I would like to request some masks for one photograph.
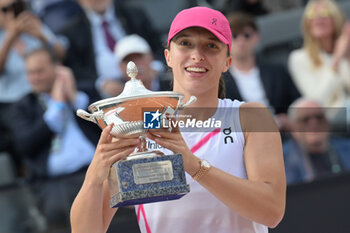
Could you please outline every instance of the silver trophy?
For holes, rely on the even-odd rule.
[[[192,96],[187,103],[183,103],[183,94],[170,91],[164,91],[154,92],[146,89],[140,80],[136,79],[138,72],[137,68],[134,62],[129,62],[127,66],[127,73],[130,78],[126,83],[123,92],[116,97],[108,98],[91,104],[88,109],[91,113],[79,109],[76,114],[86,120],[94,122],[102,129],[113,122],[114,124],[110,134],[117,136],[122,136],[139,135],[142,143],[141,147],[128,156],[126,160],[119,161],[113,164],[110,170],[109,179],[111,194],[110,206],[115,207],[178,199],[189,192],[189,186],[186,182],[182,156],[181,154],[174,154],[166,155],[159,151],[147,148],[146,135],[148,129],[162,129],[162,122],[166,121],[168,115],[174,116],[183,108],[196,101],[196,97]]]

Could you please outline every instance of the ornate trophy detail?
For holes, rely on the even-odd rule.
[[[131,79],[135,79],[138,74],[138,70],[134,62],[129,62],[127,65],[127,74]]]
[[[113,164],[110,170],[109,181],[111,192],[110,206],[115,207],[132,205],[153,202],[177,199],[189,192],[189,185],[186,184],[186,179],[183,164],[182,154],[164,155],[161,151],[150,151],[146,146],[146,133],[149,127],[145,123],[145,118],[147,114],[151,113],[158,117],[165,118],[165,114],[175,115],[180,110],[197,100],[193,95],[186,104],[182,102],[183,94],[170,91],[164,91],[154,92],[146,89],[140,80],[136,79],[138,72],[137,68],[134,62],[129,62],[127,66],[127,73],[130,78],[126,83],[122,93],[116,97],[108,98],[91,104],[88,109],[91,113],[79,109],[76,114],[86,120],[94,122],[102,129],[113,122],[114,124],[111,134],[117,136],[139,135],[141,139],[142,145],[140,149],[128,156],[126,160],[119,161]]]

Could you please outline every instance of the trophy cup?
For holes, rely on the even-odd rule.
[[[127,66],[127,73],[130,78],[126,83],[123,92],[116,97],[108,98],[91,104],[88,109],[91,113],[79,109],[76,114],[86,120],[94,122],[102,129],[113,122],[114,124],[110,134],[118,136],[140,135],[142,145],[139,150],[134,152],[127,157],[127,159],[116,162],[111,167],[108,180],[111,192],[110,207],[117,207],[170,200],[179,199],[190,191],[189,186],[186,181],[182,155],[178,154],[165,155],[159,151],[151,151],[146,146],[146,138],[147,126],[145,122],[146,113],[153,113],[155,117],[160,117],[166,121],[166,114],[176,115],[179,110],[180,110],[197,100],[193,95],[186,104],[182,102],[183,94],[170,91],[164,91],[154,92],[145,88],[140,80],[136,79],[138,72],[135,63],[129,62]],[[152,109],[152,111],[143,111],[146,109]],[[161,128],[159,125],[152,128]]]

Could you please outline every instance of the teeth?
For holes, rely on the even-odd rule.
[[[186,68],[187,71],[194,72],[206,72],[206,69],[205,68],[195,67],[190,67]]]

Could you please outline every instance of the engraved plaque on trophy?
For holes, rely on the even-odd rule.
[[[111,134],[115,136],[122,136],[139,135],[143,146],[128,156],[127,159],[119,161],[113,164],[111,168],[108,180],[110,187],[111,194],[110,207],[117,207],[177,199],[189,192],[189,186],[186,182],[182,154],[165,154],[156,150],[150,150],[146,145],[146,133],[148,129],[145,126],[145,109],[152,109],[157,117],[165,118],[165,113],[170,113],[176,115],[177,112],[197,100],[193,95],[187,103],[182,103],[183,94],[170,91],[162,91],[154,92],[145,88],[140,80],[136,79],[138,71],[136,66],[133,62],[129,62],[127,66],[127,73],[130,78],[126,83],[123,92],[116,97],[108,98],[91,104],[88,108],[91,113],[78,109],[77,115],[98,125],[103,129],[109,124],[114,123]]]

